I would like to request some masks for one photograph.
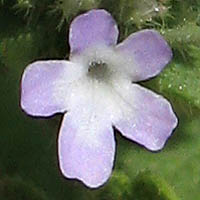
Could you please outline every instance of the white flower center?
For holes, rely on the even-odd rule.
[[[93,81],[96,77],[96,80],[100,81],[101,80],[105,81],[106,83],[110,82],[111,79],[119,79],[119,77],[122,77],[126,79],[132,80],[134,74],[138,75],[137,69],[133,63],[134,63],[134,58],[130,57],[125,54],[121,54],[115,47],[110,47],[98,45],[89,48],[85,50],[85,51],[78,55],[72,55],[70,58],[71,61],[77,63],[83,67],[85,75],[86,74],[89,78],[93,77]]]
[[[108,66],[104,61],[93,61],[89,63],[88,71],[87,76],[92,79],[94,79],[100,82],[104,81],[105,82],[110,79],[111,74],[112,75],[111,71]]]
[[[71,61],[79,64],[83,66],[85,72],[84,72],[87,77],[91,79],[96,80],[99,82],[103,82],[107,83],[111,81],[112,81],[112,79],[120,76],[123,74],[122,67],[120,67],[122,59],[114,49],[113,47],[97,46],[88,49],[83,52],[79,55],[72,56],[70,59]]]
[[[87,112],[96,114],[103,119],[104,117],[108,118],[112,121],[116,121],[118,117],[124,115],[121,110],[127,114],[130,110],[130,106],[127,105],[125,100],[122,94],[128,89],[126,83],[131,83],[131,81],[127,75],[126,71],[124,69],[124,58],[117,53],[113,47],[96,47],[94,48],[90,48],[86,50],[79,55],[74,55],[69,59],[80,67],[80,69],[83,76],[75,82],[69,86],[68,85],[69,96],[66,101],[70,109],[77,109],[81,106],[86,107],[87,104]]]

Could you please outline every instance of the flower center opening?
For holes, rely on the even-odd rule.
[[[93,61],[89,63],[88,74],[89,77],[93,79],[95,79],[99,81],[101,81],[105,80],[109,78],[111,74],[111,72],[108,67],[106,63],[102,61]]]

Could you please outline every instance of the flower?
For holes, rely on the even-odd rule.
[[[123,136],[142,145],[148,149],[154,151],[162,149],[166,141],[171,135],[173,130],[177,125],[177,119],[169,102],[161,96],[154,93],[134,83],[135,82],[148,79],[159,74],[172,57],[171,49],[159,33],[153,30],[145,30],[131,34],[131,35],[117,46],[118,30],[116,23],[110,14],[106,11],[102,9],[90,10],[90,11],[75,18],[71,24],[69,36],[69,41],[71,49],[70,61],[61,60],[38,61],[29,65],[25,70],[22,78],[21,87],[21,107],[29,115],[46,117],[58,113],[64,113],[58,139],[58,150],[59,164],[62,172],[65,177],[79,179],[86,185],[94,188],[100,186],[105,183],[111,174],[112,170],[115,152],[115,143],[113,126],[120,131]]]

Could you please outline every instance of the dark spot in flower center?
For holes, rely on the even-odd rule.
[[[110,71],[106,63],[102,61],[93,61],[89,63],[88,74],[88,76],[99,81],[105,80],[109,77],[107,76],[110,76]]]

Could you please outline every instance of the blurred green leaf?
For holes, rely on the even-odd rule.
[[[111,178],[109,182],[106,187],[102,188],[99,192],[98,199],[104,200],[108,200],[108,199],[112,200],[121,199],[130,199],[132,192],[132,182],[129,178],[127,174],[126,174],[121,170],[114,170]]]
[[[135,179],[134,187],[133,192],[134,199],[143,200],[179,200],[179,199],[176,195],[173,189],[164,179],[157,175],[153,174],[149,171],[143,171],[139,173]]]
[[[0,55],[1,61],[5,66],[14,71],[18,70],[22,70],[25,66],[26,65],[37,57],[39,50],[40,45],[36,41],[36,37],[34,32],[26,31],[22,32],[20,32],[14,35],[7,38],[3,38],[0,42],[0,50],[1,54]],[[38,40],[39,41],[39,38],[37,38]]]
[[[47,198],[44,192],[41,190],[37,188],[32,184],[26,181],[22,180],[22,178],[18,177],[11,178],[9,177],[4,177],[0,179],[0,199],[3,200],[47,200]]]

